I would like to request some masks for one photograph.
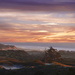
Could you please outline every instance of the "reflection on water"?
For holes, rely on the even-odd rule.
[[[17,65],[10,66],[4,65],[0,65],[2,68],[9,70],[11,69],[12,70],[25,68],[26,69],[30,68],[34,68],[38,66],[29,66]],[[53,63],[45,63],[45,65],[59,65],[59,67],[63,67],[66,68],[71,67],[75,67],[75,66],[71,66],[59,63],[55,62]]]
[[[8,70],[11,69],[11,70],[24,68],[24,66],[22,65],[13,65],[13,66],[1,65],[2,67]]]

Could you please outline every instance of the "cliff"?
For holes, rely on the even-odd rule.
[[[0,50],[18,50],[18,48],[16,48],[16,47],[12,45],[8,45],[0,44]]]

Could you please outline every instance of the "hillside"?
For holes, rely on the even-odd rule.
[[[10,58],[8,57],[13,58],[20,61],[27,61],[29,56],[30,55],[26,52],[22,50],[0,50],[0,56],[3,57]]]

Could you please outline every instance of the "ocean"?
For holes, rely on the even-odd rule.
[[[27,50],[25,49],[30,50],[38,50],[43,51],[50,48],[51,46],[55,49],[60,50],[65,50],[69,51],[67,50],[71,51],[75,51],[75,43],[38,43],[30,42],[22,43],[18,43],[4,42],[0,42],[3,44],[9,45],[13,45],[19,48],[23,49]]]

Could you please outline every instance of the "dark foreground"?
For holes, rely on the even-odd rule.
[[[75,75],[75,68],[73,67],[74,68],[70,67],[63,67],[55,65],[45,65],[43,66],[37,66],[33,68],[34,67],[30,68],[26,68],[15,70],[10,70],[0,69],[0,75]]]

